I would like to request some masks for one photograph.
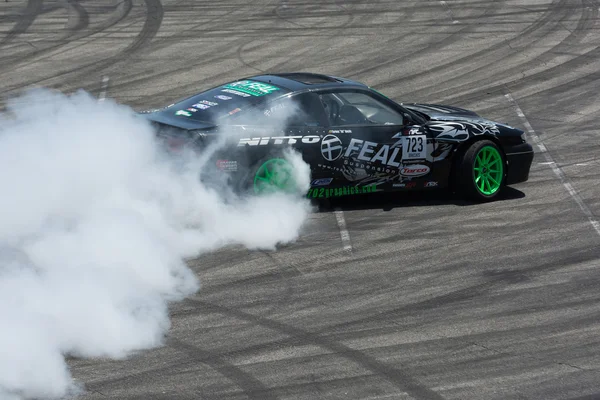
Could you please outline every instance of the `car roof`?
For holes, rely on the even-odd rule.
[[[328,75],[304,72],[293,72],[291,73],[276,73],[250,76],[242,79],[248,79],[276,85],[287,89],[293,92],[308,89],[321,89],[347,87],[356,87],[364,89],[369,88],[365,84],[345,78]]]

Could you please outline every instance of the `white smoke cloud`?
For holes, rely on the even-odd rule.
[[[127,107],[108,100],[100,104],[90,95],[81,91],[70,96],[38,89],[10,102],[4,115],[0,114],[0,321],[0,399],[57,398],[77,392],[64,359],[67,354],[82,357],[126,357],[130,352],[160,345],[169,326],[167,302],[177,300],[198,290],[201,284],[183,260],[228,244],[241,244],[251,248],[268,248],[297,239],[309,210],[308,202],[295,196],[281,194],[259,197],[239,198],[229,191],[218,190],[199,183],[198,174],[207,158],[185,157],[175,162],[162,151],[149,124]],[[292,164],[301,189],[308,189],[309,169],[298,154],[289,152],[286,156]]]

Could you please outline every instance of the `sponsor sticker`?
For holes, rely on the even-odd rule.
[[[426,159],[427,143],[426,135],[413,135],[404,137],[402,160],[419,159]]]
[[[392,185],[393,187],[402,188],[406,188],[408,189],[416,187],[416,182],[412,181],[411,182],[401,183],[395,183]]]
[[[367,185],[363,186],[346,186],[338,188],[312,188],[308,190],[307,197],[310,198],[324,198],[337,197],[351,195],[371,193],[376,192],[377,188],[376,185]]]
[[[224,95],[217,95],[215,96],[214,97],[221,100],[231,100],[232,98],[232,97]]]
[[[205,100],[201,100],[197,103],[200,104],[202,104],[210,106],[214,106],[218,105],[218,103]]]
[[[224,85],[224,88],[234,90],[240,92],[245,93],[252,96],[261,96],[269,94],[281,89],[278,87],[261,82],[254,81],[248,80],[243,80]]]
[[[428,166],[419,164],[415,164],[413,165],[405,166],[400,169],[400,173],[402,176],[411,177],[416,177],[425,175],[429,173],[430,172],[430,168]]]
[[[224,89],[221,91],[233,94],[238,96],[245,97],[250,97],[250,94],[249,94],[239,91],[231,89]]]
[[[240,138],[238,143],[238,147],[247,145],[251,146],[255,146],[273,144],[277,145],[290,144],[296,144],[300,139],[303,144],[312,144],[317,143],[321,140],[320,136],[312,135],[305,136],[286,136],[270,137]]]
[[[228,112],[230,113],[227,114],[232,115],[242,110],[240,108],[236,108],[234,109]]]
[[[223,171],[228,172],[233,172],[237,171],[238,167],[237,165],[237,161],[233,160],[217,160],[216,163],[217,168]]]
[[[270,109],[265,110],[264,113],[265,116],[269,117],[278,110],[285,108],[285,105],[282,103],[278,103],[270,108]]]
[[[333,180],[333,178],[319,178],[321,179],[316,179],[311,182],[311,186],[326,186],[330,184]]]
[[[197,103],[192,106],[198,109],[204,109],[202,110],[210,108],[210,106],[205,104]]]
[[[175,112],[175,115],[181,115],[189,117],[193,116],[192,115],[192,113],[188,111],[184,110],[177,110],[179,111]]]
[[[344,154],[344,158],[350,158],[353,154],[357,153],[356,160],[368,163],[377,163],[397,169],[400,165],[400,157],[401,147],[397,147],[388,145],[379,145],[378,143],[352,138]],[[378,146],[380,148],[376,150]]]
[[[436,181],[429,181],[425,183],[424,187],[436,187],[438,186],[438,182]]]
[[[324,159],[328,161],[335,161],[341,156],[343,151],[342,144],[341,140],[337,136],[329,134],[322,139],[321,144],[321,153]]]
[[[194,113],[198,111],[197,109],[193,108],[188,108],[185,110],[189,111],[194,112]]]

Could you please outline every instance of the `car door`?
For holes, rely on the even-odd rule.
[[[429,175],[431,168],[427,160],[428,143],[426,134],[422,127],[416,124],[394,103],[366,89],[338,89],[319,92],[329,120],[329,128],[321,143],[321,168],[329,171],[332,179],[328,186],[338,188],[353,187],[353,193],[359,193],[395,189],[408,189],[420,186],[420,182]]]

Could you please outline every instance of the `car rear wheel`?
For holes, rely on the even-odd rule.
[[[493,142],[488,140],[482,140],[474,143],[469,147],[460,160],[456,178],[458,184],[458,188],[461,194],[473,200],[480,201],[490,201],[497,198],[503,187],[505,182],[505,161],[501,151],[497,145]]]
[[[296,183],[294,177],[293,167],[287,160],[280,158],[272,158],[259,165],[254,176],[253,183],[254,192],[257,194],[266,194],[278,192],[293,193],[296,189]]]

